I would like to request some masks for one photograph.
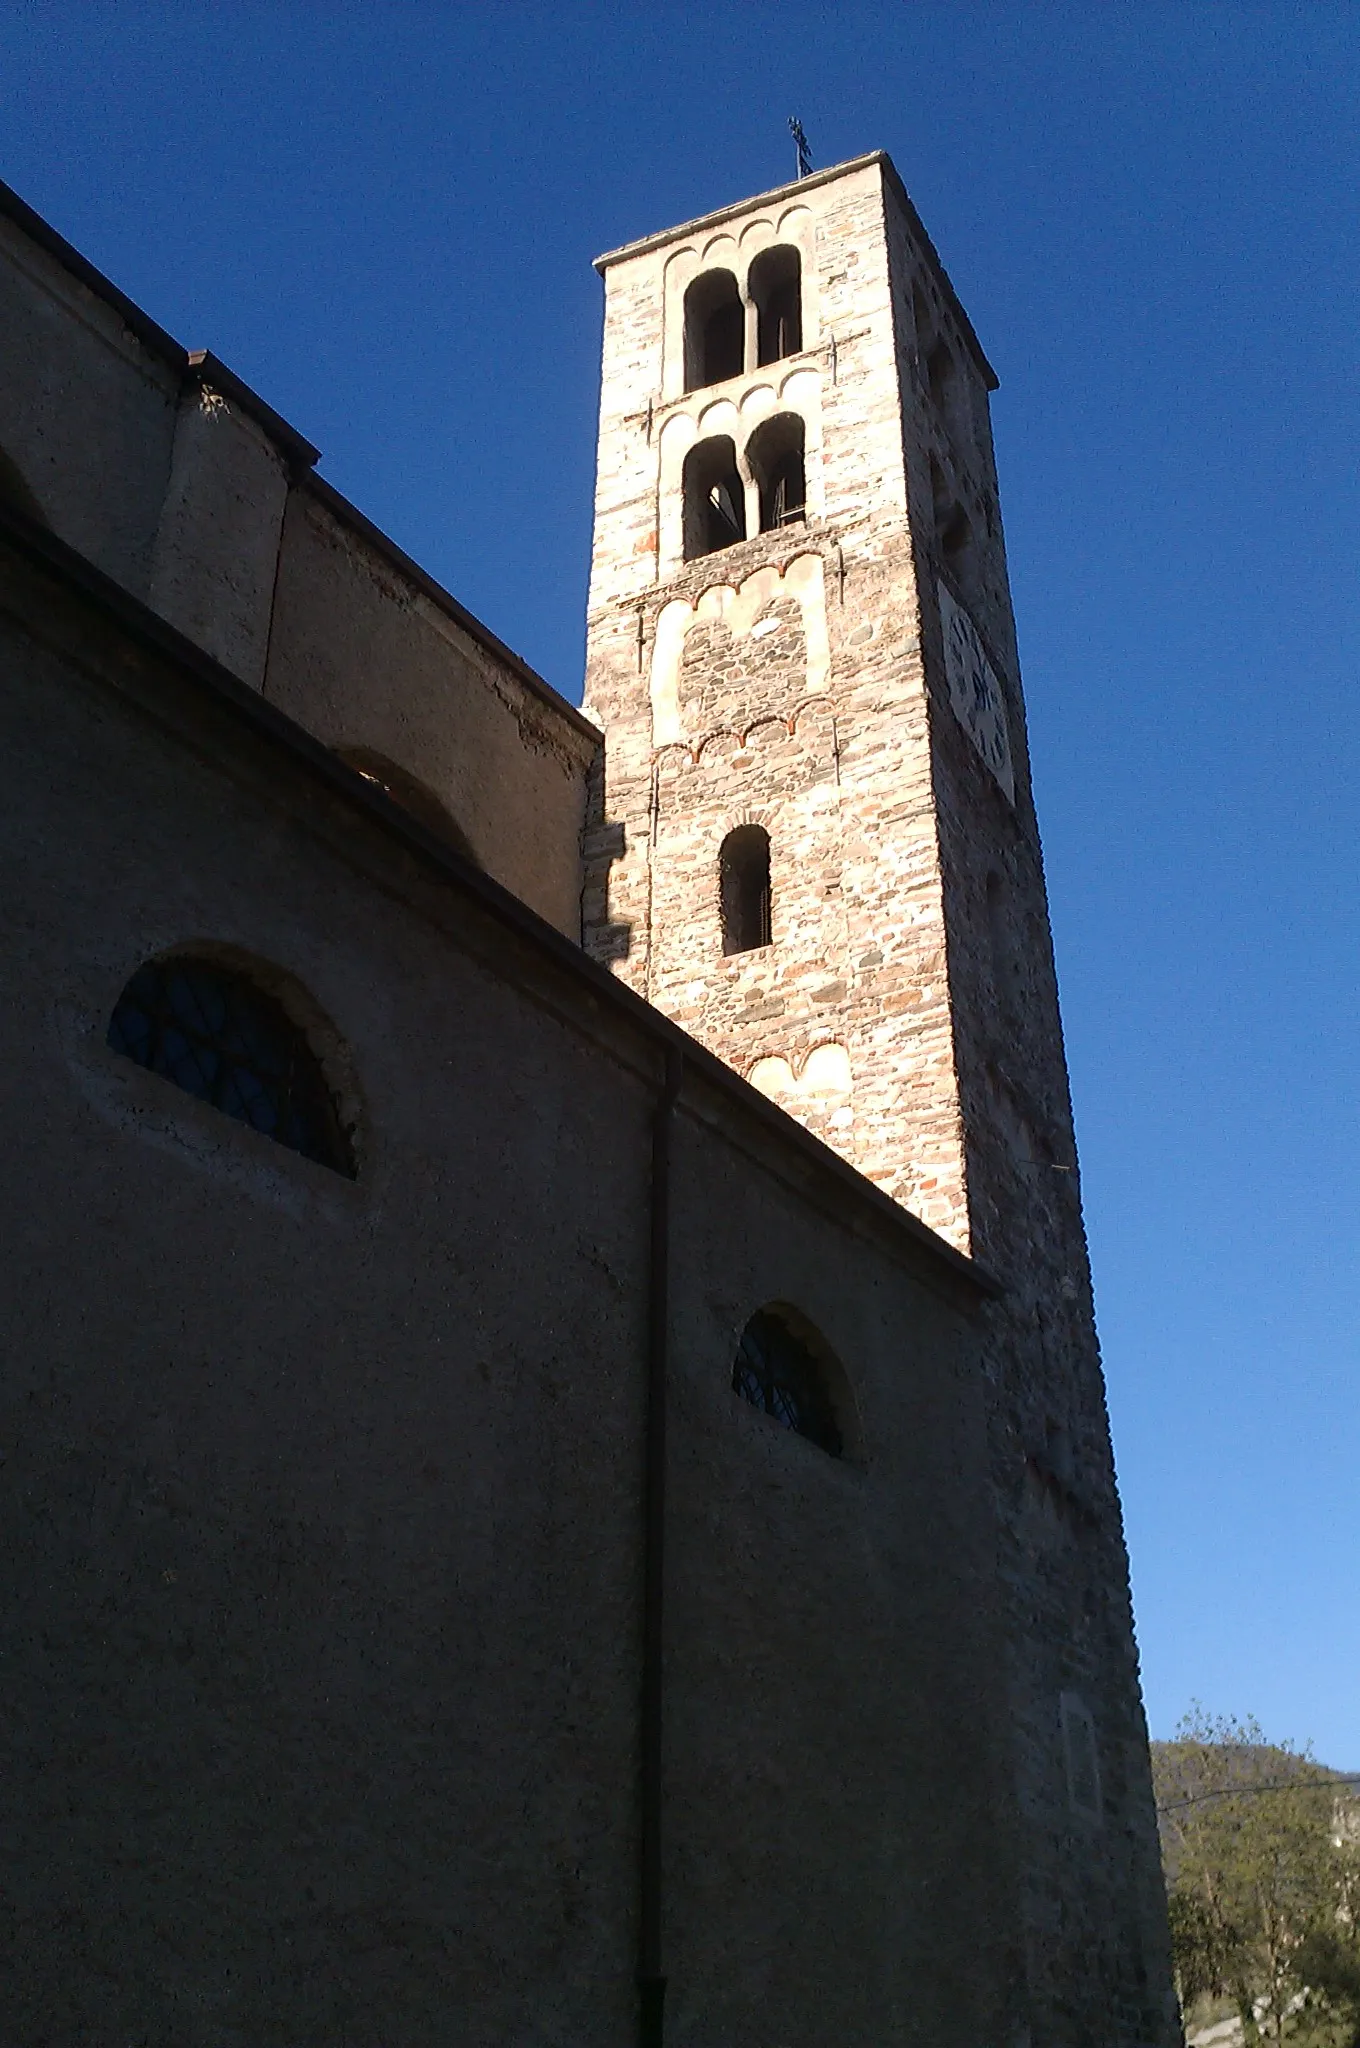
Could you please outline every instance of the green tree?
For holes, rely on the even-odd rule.
[[[1335,1854],[1337,1904],[1331,1919],[1324,1918],[1302,1943],[1297,1960],[1298,1972],[1308,1985],[1307,2008],[1327,2024],[1321,2031],[1330,2048],[1360,2048],[1360,1802],[1349,1785],[1337,1800],[1333,1814],[1332,1841]]]
[[[1339,1781],[1303,1751],[1266,1741],[1255,1721],[1209,1716],[1197,1708],[1170,1743],[1154,1745],[1154,1774],[1176,1968],[1183,2009],[1202,1993],[1230,1998],[1238,2011],[1249,2048],[1265,2039],[1280,2047],[1289,2037],[1325,2039],[1315,2023],[1323,2017],[1321,1996],[1308,1973],[1326,1964],[1345,1929],[1345,1862],[1336,1834]],[[1332,1969],[1337,2011],[1341,2010],[1346,1973]]]

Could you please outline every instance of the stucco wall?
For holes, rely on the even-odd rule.
[[[672,1420],[670,1743],[670,2029],[675,2043],[924,2043],[1002,2040],[1016,2007],[1015,1894],[995,1659],[993,1536],[971,1451],[981,1389],[947,1311],[808,1202],[795,1202],[737,1152],[682,1129],[675,1182],[685,1238],[679,1254]],[[735,1341],[750,1312],[771,1299],[796,1303],[828,1339],[852,1380],[851,1444],[838,1462],[732,1397],[729,1384]]]
[[[2,1016],[6,1376],[0,1394],[0,1571],[10,1623],[4,1770],[17,1927],[0,2009],[5,2039],[62,2042],[492,2044],[632,2042],[642,1438],[650,1134],[662,1026],[495,891],[428,853],[167,639],[30,553],[0,552],[2,823],[10,997]],[[990,1537],[968,1288],[950,1254],[697,1052],[678,1114],[674,1199],[665,1922],[676,2041],[967,2044],[998,2036],[1010,1975],[1006,1806],[999,1794]],[[105,1023],[125,979],[148,954],[182,945],[228,949],[293,990],[357,1126],[359,1177],[352,1183],[215,1114],[107,1049]],[[822,1322],[855,1392],[860,1461],[840,1465],[740,1404],[729,1388],[733,1343],[752,1307],[789,1298]]]
[[[138,595],[146,595],[154,541],[169,478],[179,382],[175,369],[134,335],[118,312],[0,212],[0,443],[54,529],[98,566]]]
[[[580,930],[580,841],[588,781],[598,759],[599,737],[574,709],[311,472],[317,451],[212,356],[190,356],[0,185],[0,494],[30,498],[51,529],[253,688],[262,689],[326,744],[389,762],[447,809],[485,869],[574,939]]]
[[[265,695],[328,745],[343,752],[371,750],[410,773],[447,809],[486,871],[573,939],[580,928],[580,844],[588,775],[599,749],[598,735],[564,706],[559,710],[476,640],[331,508],[304,486],[290,495],[281,549]]]

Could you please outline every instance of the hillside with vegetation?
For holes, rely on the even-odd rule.
[[[1306,1749],[1267,1742],[1255,1722],[1209,1717],[1200,1710],[1183,1722],[1174,1741],[1152,1743],[1153,1769],[1178,1992],[1189,2039],[1214,2048],[1269,2043],[1274,2048],[1360,2048],[1360,1779],[1320,1765]]]

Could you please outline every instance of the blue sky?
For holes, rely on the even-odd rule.
[[[579,697],[596,397],[600,250],[783,181],[793,170],[785,117],[800,114],[820,165],[880,146],[892,152],[1003,381],[993,411],[1150,1725],[1165,1736],[1194,1697],[1360,1769],[1360,1316],[1357,1312],[1357,649],[1360,645],[1355,136],[1360,132],[1360,19],[1349,5],[805,5],[489,5],[0,5],[0,173],[185,344],[211,347],[323,450],[323,471],[569,696]]]

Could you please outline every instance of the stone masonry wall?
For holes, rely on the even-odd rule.
[[[872,158],[610,260],[586,706],[606,729],[606,761],[586,845],[585,940],[590,950],[950,1240],[996,1271],[1009,1292],[991,1316],[986,1367],[997,1555],[1010,1621],[1006,1668],[1012,1787],[1027,1846],[1022,1930],[1030,1992],[1017,2043],[1169,2042],[1175,2027],[1123,1540],[1094,1323],[1063,1049],[988,414],[991,372],[890,166]],[[804,262],[813,259],[799,368],[818,371],[816,461],[809,460],[807,523],[677,565],[657,539],[675,524],[657,444],[683,409],[686,441],[722,429],[758,416],[772,371],[755,368],[707,392],[663,396],[662,363],[677,360],[671,266],[741,268],[748,237],[761,242],[797,197]],[[756,822],[771,835],[771,945],[722,955],[717,853],[727,831]]]
[[[950,999],[973,1252],[1007,1284],[1008,1299],[990,1318],[990,1425],[1002,1577],[1013,1621],[1009,1649],[1017,1792],[1030,1840],[1025,1932],[1036,2027],[1043,2039],[1082,2040],[1101,2013],[1107,2039],[1139,2041],[1175,2036],[1163,1901],[1122,1527],[1101,1372],[1038,828],[1029,783],[1026,731],[984,384],[970,375],[966,402],[947,407],[924,367],[949,319],[900,212],[891,210],[907,472],[911,481],[930,706],[931,773],[945,882]],[[967,607],[1001,688],[1016,786],[1010,803],[950,707],[939,593],[942,586]],[[1074,1742],[1090,1740],[1099,1784],[1094,1810],[1077,1799]],[[962,503],[974,538],[963,560],[948,557],[940,525]],[[944,508],[933,503],[931,464],[947,480]],[[967,360],[955,342],[956,389]]]
[[[802,355],[820,370],[822,519],[745,541],[656,581],[657,436],[679,405],[701,416],[713,401],[707,390],[658,409],[640,367],[662,351],[661,280],[673,250],[610,271],[586,707],[607,730],[605,782],[587,846],[585,944],[702,1040],[963,1249],[968,1245],[962,1146],[950,1041],[939,864],[931,793],[914,573],[905,501],[880,175],[872,165],[819,193],[815,243],[821,339]],[[723,958],[717,892],[718,850],[726,833],[743,822],[761,823],[771,835],[773,946]],[[690,606],[673,707],[657,676],[662,614]],[[738,597],[759,578],[773,591],[737,634],[704,609],[719,590]],[[756,368],[717,390],[742,410],[771,374]],[[812,557],[818,573],[803,578],[800,611],[776,592]],[[877,452],[869,490],[857,449]],[[827,650],[818,674],[808,656],[814,642]],[[659,710],[678,715],[679,731],[660,725]],[[905,1124],[916,1134],[909,1156],[900,1142]]]

